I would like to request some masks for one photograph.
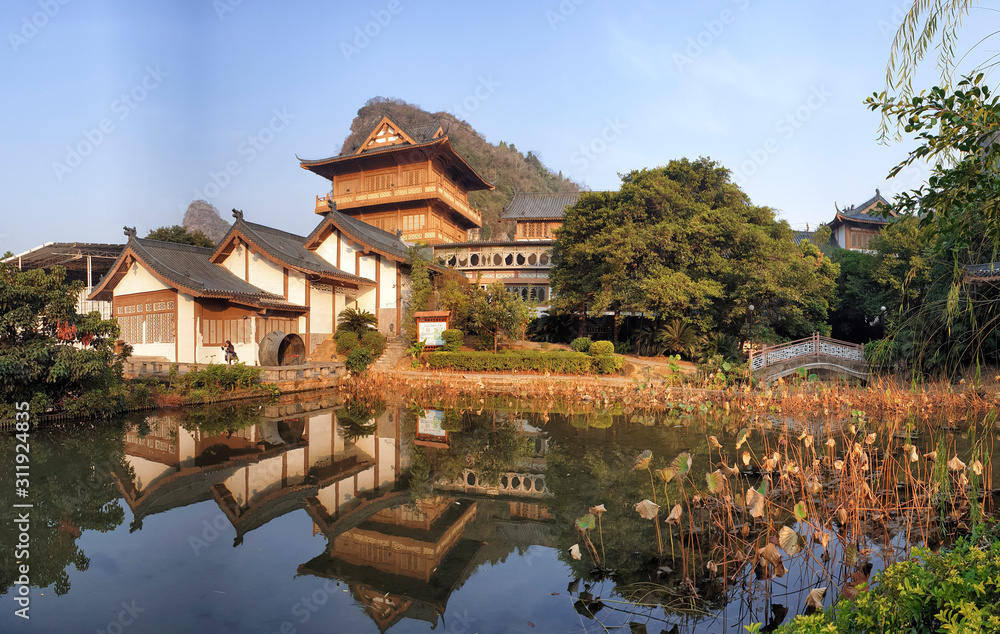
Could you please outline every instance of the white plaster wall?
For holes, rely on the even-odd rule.
[[[281,455],[267,459],[263,460],[248,467],[249,471],[249,483],[248,498],[252,500],[281,487],[283,460]]]
[[[305,305],[306,301],[306,282],[305,277],[301,272],[294,270],[289,270],[288,296],[287,299],[291,302],[301,305]]]
[[[846,249],[851,247],[847,244],[846,233],[846,225],[842,225],[836,230],[835,235],[838,245],[842,248]]]
[[[147,343],[143,344],[134,344],[132,357],[163,357],[172,362],[177,361],[175,357],[176,347],[174,343]],[[146,322],[145,326],[149,326]]]
[[[375,487],[375,471],[374,466],[358,474],[357,478],[358,486],[358,493],[373,490]]]
[[[232,273],[237,277],[245,280],[246,276],[246,271],[245,254],[246,248],[241,244],[234,249],[220,264]]]
[[[339,316],[341,312],[347,308],[346,295],[342,290],[341,292],[336,293],[335,304],[335,310],[334,308],[335,315]],[[334,332],[336,329],[334,327]]]
[[[336,268],[337,258],[337,236],[339,235],[339,231],[334,231],[319,245],[315,251],[315,253],[328,262],[332,266]]]
[[[317,290],[314,286],[310,291],[310,309],[311,331],[317,333],[333,333],[335,318],[333,314],[334,307],[333,304],[333,290]]]
[[[358,290],[357,305],[359,310],[366,310],[376,315],[376,292],[374,288],[363,288]]]
[[[179,293],[177,303],[177,321],[178,357],[175,362],[192,363],[196,361],[195,354],[196,333],[198,332],[195,316],[195,304],[194,299],[191,295]]]
[[[340,242],[341,246],[340,260],[341,264],[340,269],[348,273],[359,275],[357,271],[357,265],[355,252],[359,249],[358,245],[350,242],[346,238],[342,237]]]
[[[249,282],[257,287],[278,295],[284,295],[284,286],[283,267],[278,265],[263,257],[258,253],[252,253],[250,257],[250,264],[249,268],[250,276]]]
[[[334,516],[338,508],[339,500],[338,500],[336,483],[327,486],[319,490],[316,497],[320,503],[329,515]]]
[[[364,255],[360,258],[360,265],[358,275],[368,279],[374,281],[376,277],[376,258],[374,254],[370,254]]]
[[[152,275],[142,266],[135,262],[113,291],[113,296],[116,297],[123,295],[153,291],[166,290],[171,288],[163,283]]]

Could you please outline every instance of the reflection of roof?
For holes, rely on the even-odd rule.
[[[531,219],[563,219],[566,207],[575,204],[580,195],[580,192],[564,194],[542,193],[517,193],[501,214],[499,219],[508,220]]]
[[[230,230],[217,247],[212,259],[217,262],[221,253],[229,250],[232,236],[238,234],[261,250],[271,258],[300,271],[359,285],[373,286],[373,281],[340,270],[313,252],[303,247],[306,241],[305,237],[255,223],[246,222],[240,213]]]
[[[127,274],[126,258],[132,257],[140,261],[164,284],[198,297],[223,298],[255,306],[288,310],[305,310],[305,308],[289,302],[281,296],[263,290],[237,277],[227,269],[211,262],[212,249],[182,244],[137,238],[133,233],[115,265],[101,281],[91,295],[91,299],[110,300],[114,286]]]
[[[368,224],[360,220],[337,211],[333,210],[323,215],[323,219],[304,241],[311,246],[317,246],[326,229],[337,228],[350,239],[362,245],[366,250],[370,250],[400,262],[409,262],[407,245],[396,235]]]

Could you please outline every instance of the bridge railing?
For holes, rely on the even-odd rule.
[[[864,350],[862,345],[837,340],[814,333],[811,337],[797,340],[770,347],[757,351],[751,350],[750,357],[750,364],[751,370],[760,370],[775,364],[802,357],[823,355],[857,363],[865,364]]]

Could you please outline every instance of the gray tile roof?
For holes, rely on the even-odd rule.
[[[323,214],[323,219],[305,240],[310,241],[327,226],[333,224],[349,237],[366,246],[393,258],[403,261],[409,261],[408,245],[395,234],[383,230],[335,210]]]
[[[315,253],[305,248],[306,237],[258,224],[245,221],[238,217],[230,231],[239,230],[251,241],[273,258],[301,271],[357,284],[372,285],[374,281],[344,272]],[[220,243],[220,247],[228,241],[228,235]]]
[[[878,215],[878,209],[879,204],[889,207],[890,205],[889,201],[882,197],[877,188],[874,196],[858,206],[853,206],[842,209],[838,209],[838,214],[844,219],[880,224],[888,224],[889,220]]]
[[[202,292],[206,295],[215,296],[243,295],[248,297],[277,299],[284,301],[282,297],[263,290],[237,277],[224,267],[213,264],[210,259],[213,249],[162,241],[134,238],[128,243],[143,260],[147,264],[163,277],[180,286]]]
[[[424,123],[414,125],[408,128],[400,128],[417,143],[421,143],[432,140],[435,132],[442,127],[437,119]]]
[[[1000,280],[1000,262],[989,262],[984,264],[967,265],[964,267],[967,281],[995,281]]]
[[[565,207],[575,204],[581,193],[556,194],[548,193],[517,193],[500,215],[500,219],[507,220],[534,219],[562,219],[565,214]]]

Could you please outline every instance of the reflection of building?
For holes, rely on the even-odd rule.
[[[319,397],[312,402],[264,406],[257,423],[232,432],[208,433],[186,429],[175,416],[147,418],[151,431],[143,436],[134,430],[126,433],[126,458],[132,474],[116,474],[126,500],[135,515],[137,529],[146,515],[213,498],[236,529],[238,543],[246,533],[292,510],[305,508],[325,522],[358,505],[364,497],[391,489],[408,460],[401,450],[397,411],[391,410],[379,416],[370,435],[353,439],[338,423],[336,407],[340,397]]]
[[[515,224],[515,241],[463,242],[435,247],[435,256],[439,263],[456,269],[483,286],[501,280],[509,291],[519,294],[524,300],[536,302],[543,307],[548,305],[551,296],[548,279],[551,266],[551,252],[556,230],[562,223],[566,207],[575,203],[580,194],[517,193],[499,217],[503,220],[513,220]]]
[[[868,251],[871,239],[879,235],[883,227],[889,223],[891,219],[881,217],[878,213],[878,208],[882,206],[889,207],[890,203],[882,197],[878,189],[876,189],[875,196],[856,207],[852,205],[843,209],[837,208],[835,217],[828,225],[831,230],[831,244],[842,249]],[[891,211],[892,218],[898,215]]]

